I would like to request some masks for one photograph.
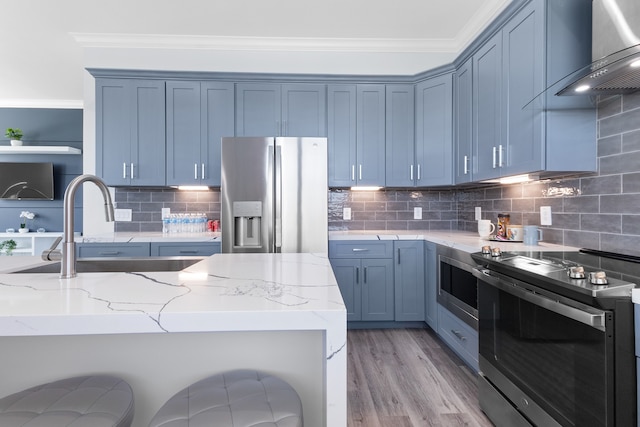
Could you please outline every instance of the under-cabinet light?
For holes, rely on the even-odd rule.
[[[205,186],[186,186],[182,185],[184,186],[177,186],[178,190],[195,191],[205,191],[209,190],[209,187]]]
[[[376,191],[381,189],[383,187],[375,186],[354,186],[356,187],[351,187],[351,190],[354,191]]]
[[[535,175],[527,174],[523,174],[521,175],[516,175],[504,177],[496,179],[492,179],[481,181],[484,183],[489,183],[510,184],[521,183],[535,181],[539,180],[539,176]]]

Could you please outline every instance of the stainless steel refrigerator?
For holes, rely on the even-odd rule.
[[[327,168],[327,138],[257,137],[224,137],[221,146],[221,224],[223,253],[301,253],[305,252],[328,253],[327,199],[328,195]]]

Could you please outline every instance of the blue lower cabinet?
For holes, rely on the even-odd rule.
[[[478,372],[478,354],[479,350],[478,337],[478,332],[465,323],[442,306],[438,305],[438,334],[452,350],[462,358],[466,364],[472,368],[476,372]]]
[[[221,251],[221,242],[191,242],[187,243],[183,242],[152,242],[150,249],[151,256],[208,256],[222,252]]]
[[[395,302],[395,321],[425,321],[425,303],[424,254],[424,241],[396,241],[394,244],[394,280]]]
[[[76,249],[78,258],[114,257],[148,257],[150,254],[150,243],[146,242],[141,242],[139,243],[78,243]]]

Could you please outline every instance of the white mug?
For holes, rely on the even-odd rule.
[[[495,230],[495,224],[494,224],[489,220],[478,220],[478,233],[482,238],[486,238],[490,236]]]
[[[513,241],[523,241],[524,235],[524,231],[522,226],[520,225],[510,225],[507,229],[507,239]]]

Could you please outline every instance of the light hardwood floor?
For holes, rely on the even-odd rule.
[[[480,410],[477,397],[477,386],[475,374],[442,342],[432,330],[428,329],[417,329],[348,330],[348,427],[407,427],[430,426],[448,427],[463,426],[489,426],[493,425]]]

